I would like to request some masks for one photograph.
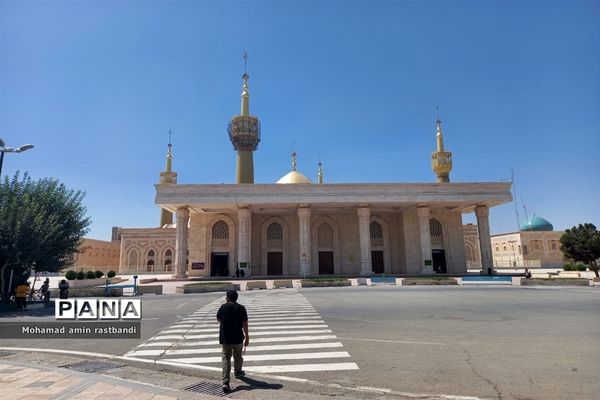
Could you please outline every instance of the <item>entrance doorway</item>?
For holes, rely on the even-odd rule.
[[[229,276],[229,263],[228,261],[229,257],[229,253],[211,253],[211,276]]]
[[[283,275],[283,261],[282,252],[268,252],[267,257],[267,275]]]
[[[378,274],[383,274],[384,272],[384,252],[382,251],[372,251],[371,253],[372,269],[373,273]]]
[[[334,274],[334,260],[332,251],[318,251],[318,266],[320,275],[325,275]]]
[[[432,249],[432,254],[433,268],[436,273],[447,273],[446,261],[445,254],[445,250],[441,249],[434,249],[433,251]]]

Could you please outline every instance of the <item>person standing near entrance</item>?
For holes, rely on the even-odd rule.
[[[246,308],[242,305],[237,303],[238,293],[234,290],[229,290],[226,294],[226,303],[220,306],[216,316],[220,323],[219,342],[222,346],[222,367],[223,391],[226,393],[231,390],[230,385],[231,359],[232,355],[234,359],[234,373],[236,378],[241,378],[246,374],[242,369],[243,363],[243,359],[242,355],[249,343],[248,326],[248,318]]]
[[[46,278],[43,284],[40,289],[40,293],[41,292],[43,296],[43,300],[44,304],[48,304],[49,302],[50,295],[49,284],[49,278]]]
[[[70,286],[68,282],[64,279],[62,279],[59,285],[59,298],[62,299],[68,299],[69,289]]]

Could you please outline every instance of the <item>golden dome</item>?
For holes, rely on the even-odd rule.
[[[312,184],[311,180],[302,174],[294,170],[285,175],[276,182],[278,184]]]

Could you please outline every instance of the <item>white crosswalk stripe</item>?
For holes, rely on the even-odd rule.
[[[244,358],[244,370],[250,372],[273,373],[289,373],[346,370],[359,370],[357,363],[348,362],[351,355],[343,349],[343,345],[309,302],[295,288],[253,293],[244,293],[240,301],[248,311],[251,340]],[[221,348],[218,341],[219,331],[219,324],[216,318],[217,311],[224,299],[220,297],[176,323],[168,327],[132,351],[128,352],[125,356],[165,361],[176,364],[187,365],[218,366],[221,362]]]

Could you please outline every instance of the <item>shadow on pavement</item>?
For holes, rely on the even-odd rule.
[[[52,301],[48,304],[38,303],[28,303],[26,310],[19,311],[14,303],[6,305],[2,305],[0,308],[0,319],[5,318],[33,317],[37,317],[54,315],[55,311],[54,307],[54,303]]]
[[[246,390],[246,391],[258,389],[278,390],[284,387],[280,384],[271,384],[266,382],[253,379],[246,376],[247,377],[237,378],[247,385],[239,385],[234,388],[232,388],[231,392],[241,391]]]

